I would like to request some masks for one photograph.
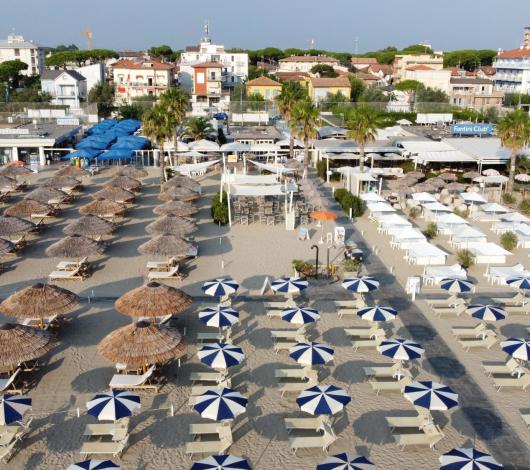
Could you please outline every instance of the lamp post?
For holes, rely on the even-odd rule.
[[[315,270],[315,278],[318,279],[318,272],[319,254],[319,249],[318,245],[312,245],[311,248],[316,250]]]

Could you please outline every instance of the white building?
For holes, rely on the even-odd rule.
[[[429,66],[422,64],[418,64],[407,68],[405,71],[404,80],[414,80],[422,83],[425,87],[440,90],[446,93],[450,92],[451,71],[448,69],[435,69]]]
[[[505,92],[512,93],[521,93],[525,94],[530,93],[530,27],[526,27],[523,43],[520,48],[507,51],[499,52],[493,64],[496,69],[495,82],[496,88]]]
[[[41,73],[41,91],[49,93],[52,97],[52,104],[67,105],[71,108],[80,108],[80,102],[86,100],[87,96],[87,81],[85,77],[78,72],[73,70],[43,70]]]
[[[339,65],[339,61],[333,57],[323,56],[290,56],[279,61],[279,71],[284,72],[302,72],[309,73],[315,65],[325,65],[335,67]]]
[[[198,46],[187,47],[185,52],[182,53],[180,60],[179,82],[181,87],[191,93],[193,88],[194,71],[193,67],[198,64],[204,63],[215,62],[222,65],[222,87],[229,88],[245,81],[248,76],[248,65],[249,61],[247,53],[226,52],[224,45],[219,45],[213,44],[207,33]]]
[[[0,62],[15,60],[19,60],[27,64],[28,68],[24,71],[20,73],[29,76],[34,75],[38,75],[44,67],[44,50],[31,41],[27,41],[20,35],[10,34],[6,40],[0,40]]]

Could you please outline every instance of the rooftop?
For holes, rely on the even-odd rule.
[[[194,68],[221,68],[223,67],[221,63],[211,61],[210,62],[206,62],[198,63],[191,66]]]
[[[530,58],[530,48],[519,48],[511,50],[505,51],[501,53],[496,57],[498,58],[507,58],[505,59],[514,58]]]
[[[295,80],[299,80],[303,78],[309,77],[309,74],[305,72],[291,72],[279,71],[274,74],[281,80],[286,80],[284,81]]]
[[[0,140],[5,139],[15,139],[19,140],[32,139],[53,139],[57,143],[80,130],[80,126],[57,125],[57,124],[49,122],[43,122],[36,125],[31,123],[14,125],[2,125],[0,136]],[[20,134],[21,130],[27,130],[28,134]],[[9,133],[8,129],[12,129],[14,133]]]
[[[475,85],[493,85],[494,82],[492,80],[479,78],[469,77],[451,77],[450,82],[452,84],[459,84],[466,85],[464,84]]]
[[[378,64],[378,62],[376,58],[366,57],[352,57],[350,62],[354,65],[359,64]]]
[[[0,40],[0,48],[5,48],[10,49],[15,47],[18,48],[38,48],[38,45],[30,41],[25,40],[23,36],[19,35],[9,35],[7,39]]]
[[[271,139],[275,141],[279,140],[283,137],[281,132],[273,126],[230,126],[230,136],[235,140]]]
[[[310,81],[313,87],[321,88],[330,87],[350,87],[350,82],[346,76],[340,76],[342,77],[330,78],[318,78],[310,77]]]
[[[327,62],[338,63],[339,61],[333,57],[325,56],[291,56],[280,60],[279,62],[293,62],[314,63],[318,63]]]
[[[40,73],[41,80],[55,80],[64,73],[68,74],[75,79],[79,81],[86,80],[84,76],[78,72],[74,70],[57,70],[45,69]]]
[[[433,68],[423,64],[417,64],[409,67],[408,66],[406,70],[411,71],[431,71],[435,70]]]
[[[137,70],[142,69],[165,70],[171,70],[175,68],[173,64],[168,64],[152,58],[146,58],[143,60],[137,60],[123,59],[118,61],[114,63],[111,67],[115,69],[133,69]]]
[[[247,82],[246,83],[247,86],[280,86],[281,88],[282,84],[281,83],[270,78],[269,77],[261,76]]]

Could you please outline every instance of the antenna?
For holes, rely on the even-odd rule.
[[[209,20],[206,20],[204,24],[204,31],[205,37],[207,37],[209,36],[210,28]]]

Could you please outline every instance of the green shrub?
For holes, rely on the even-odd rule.
[[[348,272],[357,272],[360,268],[362,265],[362,261],[358,259],[347,259],[342,262],[342,265],[343,271]]]
[[[212,199],[211,213],[214,223],[221,223],[221,225],[226,225],[229,221],[228,200],[227,193],[223,191],[223,202],[220,201],[220,193],[218,192]]]
[[[305,275],[312,275],[314,269],[314,265],[312,263],[305,261],[297,259],[293,259],[292,262],[292,266],[297,272],[302,274]]]
[[[417,218],[420,215],[421,211],[418,207],[412,207],[409,211],[409,218],[413,220]]]
[[[330,181],[333,182],[339,182],[341,179],[341,173],[337,172],[332,172],[332,174],[330,176]]]
[[[432,222],[430,223],[429,223],[426,229],[423,233],[425,235],[428,240],[434,239],[438,234],[438,227],[436,223]]]
[[[397,165],[401,168],[402,168],[404,173],[408,173],[414,171],[415,171],[415,162],[412,160],[406,160],[402,162]]]
[[[363,215],[364,211],[364,204],[362,200],[357,196],[355,196],[349,192],[342,198],[341,205],[345,213],[348,215],[350,214],[350,210],[351,208],[352,217],[359,217]]]
[[[509,205],[515,204],[516,200],[515,196],[513,194],[509,193],[503,193],[502,196],[502,200],[504,204]]]
[[[518,240],[518,239],[517,235],[513,232],[509,231],[502,234],[500,238],[500,243],[502,247],[506,250],[511,251],[516,248]]]
[[[462,211],[455,208],[453,211],[453,213],[465,219],[467,219],[469,216],[469,209],[462,210]]]
[[[474,263],[473,255],[471,253],[468,249],[462,249],[457,252],[457,260],[460,265],[465,269],[467,269],[473,265]]]
[[[530,215],[530,199],[525,199],[521,201],[518,207],[521,212],[526,215]]]
[[[316,167],[317,175],[324,180],[326,180],[327,165],[325,160],[319,160],[316,165]]]
[[[342,204],[342,199],[349,193],[347,189],[343,188],[339,188],[334,191],[334,198],[341,206]]]

